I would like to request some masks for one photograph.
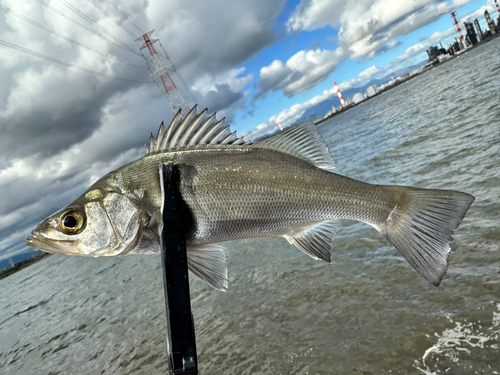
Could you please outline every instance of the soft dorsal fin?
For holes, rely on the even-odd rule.
[[[308,121],[292,126],[269,137],[262,139],[254,144],[252,147],[269,149],[286,153],[294,156],[311,163],[320,168],[328,170],[335,168],[335,164],[326,144],[323,139],[321,134],[315,125]]]
[[[161,124],[156,140],[151,133],[149,145],[145,145],[147,153],[176,150],[193,148],[197,146],[218,145],[248,145],[252,143],[245,142],[242,137],[238,137],[235,133],[230,131],[229,126],[225,124],[224,119],[217,121],[215,113],[209,116],[206,109],[199,114],[197,112],[197,106],[194,106],[188,114],[183,118],[180,109],[166,128]]]

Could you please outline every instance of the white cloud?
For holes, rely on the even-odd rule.
[[[278,130],[280,123],[283,127],[289,124],[292,124],[300,119],[308,109],[324,101],[337,96],[336,89],[332,86],[332,89],[324,90],[321,95],[318,95],[303,103],[297,103],[292,106],[269,118],[267,122],[258,125],[254,131],[243,133],[244,136],[251,139],[256,139],[268,134],[272,134]],[[352,87],[363,85],[372,78],[383,71],[380,67],[373,66],[366,69],[359,74],[358,77],[344,82],[338,85],[340,90],[346,90]]]
[[[206,73],[198,78],[190,88],[204,95],[205,95],[210,91],[216,89],[216,85],[227,84],[232,91],[240,91],[247,85],[253,82],[253,74],[249,74],[245,76],[240,77],[245,71],[246,67],[241,67],[225,71],[218,74],[212,74]]]
[[[191,87],[191,90],[194,94],[197,102],[201,108],[208,108],[210,112],[218,112],[218,117],[226,117],[228,122],[232,122],[234,118],[236,110],[244,106],[249,95],[249,91],[242,92],[243,88],[253,82],[253,74],[249,74],[242,76],[247,68],[239,67],[216,74],[207,73],[199,77]]]
[[[399,56],[392,61],[386,68],[386,70],[397,69],[397,67],[404,62],[410,60],[415,57],[423,53],[432,46],[436,45],[445,40],[456,33],[455,29],[452,27],[444,32],[436,32],[429,38],[425,42],[421,42],[407,48],[404,54]]]
[[[284,63],[279,60],[275,60],[268,66],[261,68],[260,73],[259,90],[254,99],[264,96],[268,91],[276,91],[281,90],[285,96],[291,97],[314,86],[328,77],[328,75],[336,69],[343,57],[343,50],[340,48],[334,51],[316,49],[316,50],[299,51]]]
[[[399,43],[396,38],[409,33],[427,24],[435,21],[443,15],[473,0],[456,0],[451,3],[435,0],[418,0],[404,1],[382,0],[347,0],[343,1],[335,0],[305,0],[300,3],[291,16],[287,24],[288,30],[292,32],[298,32],[304,30],[312,30],[325,27],[339,28],[338,41],[352,60],[364,57],[371,59],[380,53],[396,47]]]
[[[300,119],[308,109],[336,95],[335,89],[333,87],[328,90],[324,90],[322,94],[316,96],[304,103],[297,103],[275,115],[269,118],[267,122],[258,125],[254,131],[247,132],[242,134],[246,139],[257,139],[269,134],[276,132],[279,128],[279,123],[284,127],[294,123]]]
[[[316,0],[310,1],[302,1],[290,17],[286,25],[289,32],[299,32],[307,29],[308,31],[324,27],[328,25],[334,27],[338,25],[339,19],[348,4],[345,0],[332,0],[330,1]]]
[[[221,0],[206,2],[191,0],[171,0],[167,1],[155,0],[148,3],[147,14],[152,25],[163,25],[164,29],[157,29],[156,36],[161,39],[174,63],[184,74],[189,82],[195,81],[197,77],[202,76],[206,73],[219,74],[232,69],[245,61],[266,46],[275,41],[276,35],[272,27],[283,6],[283,1],[250,0],[242,1]]]
[[[338,84],[340,90],[345,90],[349,89],[353,87],[361,86],[371,79],[373,77],[383,71],[383,70],[378,67],[374,66],[368,68],[359,74],[358,77],[352,79],[347,81],[342,82],[339,86]]]

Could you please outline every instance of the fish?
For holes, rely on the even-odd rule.
[[[162,122],[156,138],[152,134],[146,148],[146,155],[109,173],[94,183],[79,197],[41,222],[26,240],[27,245],[51,253],[94,257],[160,253],[160,241],[162,226],[162,188],[160,180],[160,167],[170,162],[178,172],[177,189],[184,207],[183,222],[187,248],[188,267],[197,276],[219,290],[228,289],[227,265],[228,255],[222,243],[231,240],[264,237],[283,237],[313,259],[331,263],[335,236],[342,220],[356,220],[372,226],[392,245],[425,280],[436,286],[440,284],[448,268],[452,237],[475,198],[470,194],[449,190],[426,189],[393,185],[374,185],[334,173],[335,162],[317,127],[308,120],[255,142],[247,141],[230,130],[224,119],[219,120],[206,109],[198,114],[196,106],[184,117],[178,112],[166,128]]]

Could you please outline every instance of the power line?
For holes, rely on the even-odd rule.
[[[104,0],[113,7],[116,11],[120,13],[139,31],[140,31],[141,34],[144,34],[144,31],[134,22],[132,18],[129,17],[129,15],[116,6],[111,0]]]
[[[130,35],[131,37],[136,38],[136,35],[132,33],[129,29],[124,26],[122,22],[121,22],[115,18],[108,12],[95,1],[93,0],[88,0],[105,15],[112,20]]]
[[[140,55],[139,53],[135,51],[132,47],[128,45],[110,32],[106,30],[106,29],[99,25],[89,17],[82,12],[77,8],[70,4],[65,0],[60,0],[62,3],[79,15],[90,23],[96,28],[103,32],[119,43],[126,47],[135,53],[135,54]]]
[[[0,4],[0,8],[6,12],[11,14],[29,23],[44,30],[65,40],[80,47],[91,51],[105,58],[112,55],[102,53],[77,41],[67,37],[63,35],[52,29],[40,24],[35,21],[28,18]],[[141,69],[148,69],[143,67],[128,63],[115,59],[116,62],[126,65]]]
[[[135,83],[153,83],[150,81],[137,81],[109,75],[78,66],[74,64],[59,60],[46,55],[33,51],[27,49],[11,43],[1,40],[0,39],[0,44],[5,46],[28,54],[37,57],[71,68],[75,69],[91,74],[128,82]]]
[[[142,56],[143,55],[138,54],[135,50],[131,49],[127,46],[124,47],[123,45],[119,44],[116,43],[106,37],[100,33],[75,20],[56,8],[55,8],[43,0],[37,0],[38,2],[54,12],[65,18],[75,24],[86,30],[91,33],[100,37],[110,43],[127,51],[127,52],[134,53],[134,54]]]

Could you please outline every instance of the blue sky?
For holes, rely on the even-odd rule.
[[[256,137],[276,130],[278,122],[293,124],[308,108],[335,95],[331,82],[336,81],[342,89],[360,86],[371,79],[384,76],[404,65],[410,65],[426,58],[425,49],[442,41],[446,46],[455,35],[449,13],[455,9],[459,17],[478,18],[485,29],[484,10],[488,9],[495,20],[498,16],[493,0],[294,0],[209,0],[96,0],[85,2],[73,0],[0,0],[0,190],[0,260],[28,250],[23,240],[39,221],[73,200],[104,174],[144,155],[143,145],[162,122],[173,118],[165,95],[153,84],[135,38],[155,28],[154,37],[160,39],[182,78],[172,74],[188,103],[215,111],[238,131]]]

